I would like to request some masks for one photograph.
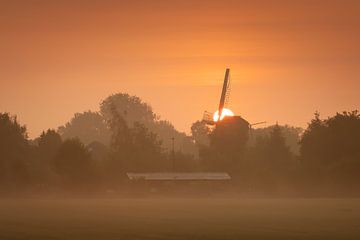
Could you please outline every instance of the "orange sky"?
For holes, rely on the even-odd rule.
[[[217,107],[225,68],[231,67],[232,90],[230,100],[230,108],[250,122],[267,121],[268,125],[277,122],[305,127],[315,111],[319,110],[323,117],[333,114],[337,111],[359,109],[360,103],[360,1],[194,1],[62,1],[0,0],[0,111],[7,111],[18,115],[22,123],[27,125],[31,137],[37,136],[43,129],[55,128],[70,119],[74,113],[90,109],[98,110],[99,102],[111,93],[124,92],[137,95],[152,105],[155,111],[165,119],[169,120],[180,130],[188,132],[192,122],[201,118],[204,110],[214,111]]]

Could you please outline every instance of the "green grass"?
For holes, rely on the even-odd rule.
[[[325,239],[360,239],[360,201],[355,199],[215,199],[198,199],[78,199],[44,200],[31,199],[17,200],[0,200],[0,239],[84,239],[88,240],[95,239],[103,240],[110,239]]]

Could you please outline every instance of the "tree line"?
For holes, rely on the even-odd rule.
[[[7,113],[0,113],[0,193],[68,191],[79,192],[106,191],[110,189],[120,191],[127,185],[126,172],[197,171],[226,171],[232,176],[231,186],[234,191],[249,193],[274,194],[311,194],[315,195],[336,194],[355,195],[359,194],[360,180],[358,173],[360,169],[360,114],[356,111],[338,113],[334,116],[322,120],[317,112],[305,130],[296,127],[275,125],[251,130],[243,118],[226,118],[215,126],[210,126],[198,120],[191,126],[191,136],[177,131],[170,122],[162,120],[155,114],[150,106],[137,97],[122,93],[118,93],[110,96],[100,103],[100,112],[90,112],[76,113],[70,121],[57,129],[46,130],[38,138],[28,139],[26,127],[18,122],[17,117]],[[175,146],[172,150],[172,140]]]

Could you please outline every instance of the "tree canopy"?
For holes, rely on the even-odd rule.
[[[170,153],[172,146],[172,138],[175,138],[175,150],[194,155],[196,154],[196,148],[191,138],[184,133],[177,131],[169,121],[161,120],[159,116],[154,113],[152,107],[138,97],[123,93],[117,93],[106,98],[100,105],[100,113],[108,122],[113,117],[115,112],[124,119],[127,125],[131,128],[135,122],[142,124],[151,132],[155,133],[161,141],[163,150]]]
[[[84,145],[79,139],[75,138],[65,140],[60,147],[55,157],[54,162],[55,172],[61,177],[62,183],[71,188],[74,187],[86,185],[93,182],[94,173],[93,168],[93,164],[92,160],[91,155]]]
[[[359,173],[360,169],[360,115],[358,111],[346,112],[338,113],[334,116],[321,121],[319,113],[315,113],[315,116],[309,124],[300,142],[301,160],[306,171],[311,180],[317,179],[323,182],[342,185],[342,187],[351,188],[354,183],[358,184],[360,181]]]
[[[27,164],[26,160],[29,153],[29,144],[28,144],[26,128],[25,126],[19,124],[16,116],[12,116],[8,113],[0,113],[0,185],[18,185],[23,183],[27,181],[28,173],[27,168]]]
[[[97,112],[88,111],[81,113],[75,113],[74,117],[67,123],[63,126],[59,127],[58,131],[60,135],[61,135],[63,139],[75,138],[79,138],[83,143],[88,144],[92,142],[97,141],[107,145],[109,144],[110,134],[106,121],[102,115]]]
[[[192,136],[177,132],[170,122],[158,119],[152,111],[151,107],[136,97],[125,94],[113,95],[102,103],[104,113],[88,112],[75,114],[74,118],[58,131],[51,129],[45,131],[36,139],[28,140],[26,127],[18,122],[17,118],[7,113],[0,113],[0,192],[9,190],[30,189],[37,191],[48,191],[55,188],[74,190],[97,188],[117,188],[126,185],[126,172],[176,171],[225,171],[232,175],[233,187],[238,187],[240,191],[255,191],[272,194],[297,191],[309,194],[331,193],[336,194],[359,194],[360,178],[358,173],[360,169],[360,115],[358,111],[340,113],[322,120],[317,112],[305,131],[296,127],[275,125],[258,129],[251,129],[247,121],[237,116],[225,118],[211,127],[200,121],[195,122],[191,128]],[[183,150],[187,147],[198,152],[199,159]],[[178,145],[171,151],[172,137]],[[147,115],[138,119],[139,114]],[[166,139],[167,145],[162,142]]]

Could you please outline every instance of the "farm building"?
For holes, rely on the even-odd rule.
[[[228,173],[222,172],[155,172],[153,173],[127,173],[127,176],[129,180],[134,181],[171,181],[169,182],[176,181],[227,181],[231,179],[230,175]]]

